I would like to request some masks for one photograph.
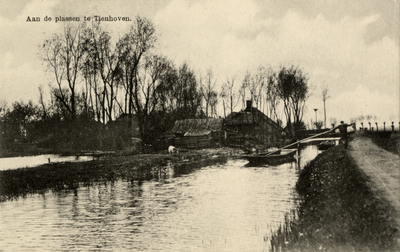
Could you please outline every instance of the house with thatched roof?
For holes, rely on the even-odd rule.
[[[223,131],[223,119],[219,118],[207,118],[203,119],[191,119],[177,120],[171,132],[175,135],[175,145],[180,147],[192,149],[199,148],[206,148],[215,146],[222,141],[224,136]]]
[[[233,112],[227,116],[224,123],[224,127],[227,132],[227,143],[230,145],[253,145],[258,144],[269,145],[273,145],[279,140],[284,129],[280,125],[256,108],[252,106],[252,101],[248,100],[246,104],[246,108],[238,112]]]

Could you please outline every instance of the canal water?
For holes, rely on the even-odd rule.
[[[119,181],[113,184],[102,184],[78,189],[76,193],[48,193],[14,201],[0,203],[0,251],[7,251],[269,251],[269,236],[284,222],[285,215],[293,209],[297,197],[294,188],[300,168],[319,153],[316,146],[310,145],[301,151],[300,161],[276,166],[249,167],[246,160],[233,159],[224,164],[203,167],[187,174],[175,174],[172,166],[167,168],[167,175],[164,179],[134,183]]]
[[[51,162],[53,163],[62,162],[81,162],[93,160],[93,156],[64,156],[53,154],[46,154],[42,155],[31,156],[19,157],[14,157],[0,158],[0,170],[14,169],[28,167],[33,167],[37,166]]]

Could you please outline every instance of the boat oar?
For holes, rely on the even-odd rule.
[[[279,149],[272,151],[265,155],[266,156],[268,156],[283,149],[288,147],[302,142],[309,139],[325,134],[330,132],[335,129],[333,128],[329,130],[324,132],[320,133],[317,134],[300,140],[291,144],[285,146]]]

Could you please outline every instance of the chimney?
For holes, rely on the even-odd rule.
[[[252,100],[246,100],[246,109],[244,110],[248,111],[251,111],[252,107]]]

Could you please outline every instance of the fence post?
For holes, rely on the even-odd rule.
[[[362,128],[361,126],[362,130],[364,129],[363,122],[361,122],[361,123]]]
[[[376,131],[378,131],[378,124],[379,123],[375,122],[376,126]]]
[[[393,121],[391,126],[392,128],[392,132],[394,132],[394,122]]]
[[[372,123],[368,122],[369,126],[369,130],[371,131],[371,124]]]
[[[384,128],[384,133],[385,131],[385,122],[383,122]]]

